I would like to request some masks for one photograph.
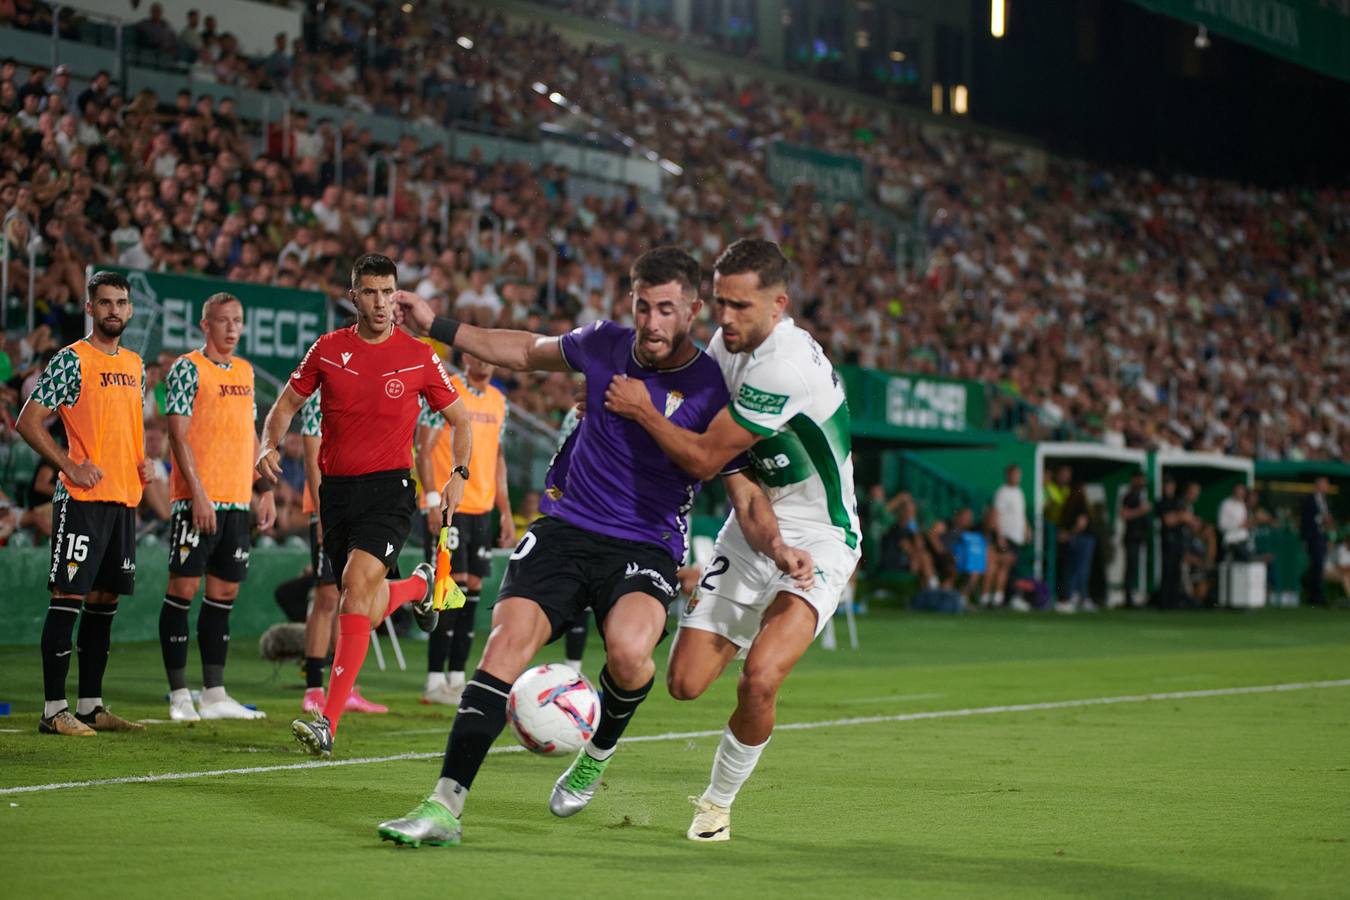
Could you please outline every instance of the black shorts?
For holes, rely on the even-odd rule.
[[[548,516],[535,520],[514,550],[498,593],[499,598],[518,596],[531,600],[542,608],[551,623],[550,641],[558,639],[588,607],[594,611],[598,629],[603,638],[605,617],[622,595],[634,592],[645,592],[667,606],[678,596],[677,564],[667,550],[655,544],[625,540],[597,534]]]
[[[317,585],[335,584],[336,582],[331,561],[318,539],[318,517],[311,515],[309,527],[309,534],[311,565],[315,583]]]
[[[416,510],[416,489],[408,471],[393,470],[354,476],[324,476],[320,485],[320,515],[323,527],[324,548],[340,586],[347,558],[353,550],[359,549],[384,562],[387,567],[396,568],[399,553],[411,530]]]
[[[243,582],[247,574],[251,545],[250,513],[245,510],[216,510],[216,530],[209,534],[201,534],[193,526],[191,502],[183,504],[171,516],[169,537],[170,545],[169,572],[171,576],[200,578],[205,573],[231,583]]]
[[[464,573],[482,578],[491,574],[491,557],[494,539],[493,511],[475,514],[457,513],[452,515],[447,542],[451,552],[451,567],[454,574]]]
[[[136,537],[135,512],[132,507],[110,502],[76,500],[67,495],[53,503],[52,560],[48,585],[50,591],[83,596],[93,591],[103,591],[121,595],[133,594],[136,565]]]

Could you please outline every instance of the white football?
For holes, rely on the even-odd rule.
[[[558,756],[574,754],[592,737],[600,717],[600,698],[586,678],[568,666],[554,663],[530,668],[516,680],[509,693],[507,709],[509,722],[520,743],[527,749],[537,754]]]

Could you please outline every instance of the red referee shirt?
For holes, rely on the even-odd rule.
[[[420,407],[418,396],[425,396],[431,410],[441,411],[459,398],[437,356],[430,347],[397,329],[385,340],[375,345],[360,339],[354,326],[325,334],[313,344],[290,379],[290,386],[304,398],[322,387],[321,410],[323,423],[319,465],[323,475],[342,477],[411,468],[413,438]]]

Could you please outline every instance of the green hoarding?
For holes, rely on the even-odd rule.
[[[953,435],[986,431],[988,427],[984,385],[978,382],[880,371],[851,366],[839,366],[838,370],[844,381],[856,432],[860,428],[871,436],[882,437],[887,432],[940,432]]]
[[[1338,79],[1350,81],[1350,4],[1342,0],[1134,0],[1140,5],[1152,11],[1195,24],[1202,24],[1215,33]]]
[[[214,293],[227,292],[241,299],[245,309],[245,326],[237,353],[275,381],[283,384],[314,340],[331,328],[330,307],[323,293],[273,287],[265,285],[98,265],[96,269],[118,271],[129,279],[135,313],[123,336],[123,343],[150,361],[162,351],[170,351],[176,355],[201,346],[203,338],[199,326],[203,302]]]
[[[866,198],[866,181],[864,165],[858,157],[825,153],[801,146],[778,142],[770,147],[767,158],[769,179],[779,190],[787,190],[800,182],[814,186],[817,195],[820,199],[853,202],[860,202]]]

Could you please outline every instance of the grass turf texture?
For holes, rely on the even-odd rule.
[[[7,896],[69,892],[78,871],[81,895],[102,896],[454,895],[464,897],[568,896],[613,889],[626,896],[1121,896],[1225,897],[1347,896],[1350,871],[1350,686],[1274,693],[1206,697],[779,732],[735,806],[731,843],[697,846],[683,837],[693,810],[684,800],[704,787],[716,737],[651,741],[621,748],[592,807],[573,819],[557,820],[546,811],[550,786],[569,761],[510,752],[489,757],[466,809],[463,847],[401,851],[376,839],[375,825],[409,810],[434,784],[439,762],[427,759],[0,795]],[[790,722],[1347,678],[1350,674],[1350,615],[1293,609],[1253,615],[1120,613],[1074,618],[983,616],[952,618],[880,613],[863,621],[861,652],[811,650],[787,683],[778,718]],[[287,730],[300,705],[301,683],[293,666],[274,674],[240,639],[226,674],[233,696],[267,710],[268,721],[151,725],[145,733],[70,740],[36,734],[40,680],[37,648],[0,649],[0,698],[16,706],[0,734],[0,787],[304,762]],[[371,657],[362,676],[363,692],[392,706],[391,715],[344,717],[335,759],[440,752],[450,721],[445,709],[418,705],[422,673],[378,672]],[[167,718],[157,646],[114,646],[104,697],[122,716]],[[677,705],[658,687],[636,718],[630,736],[720,729],[735,697],[731,671],[699,701]],[[424,658],[419,644],[406,644],[414,671]],[[599,646],[591,645],[586,667],[599,670]],[[560,659],[558,644],[540,658]]]

